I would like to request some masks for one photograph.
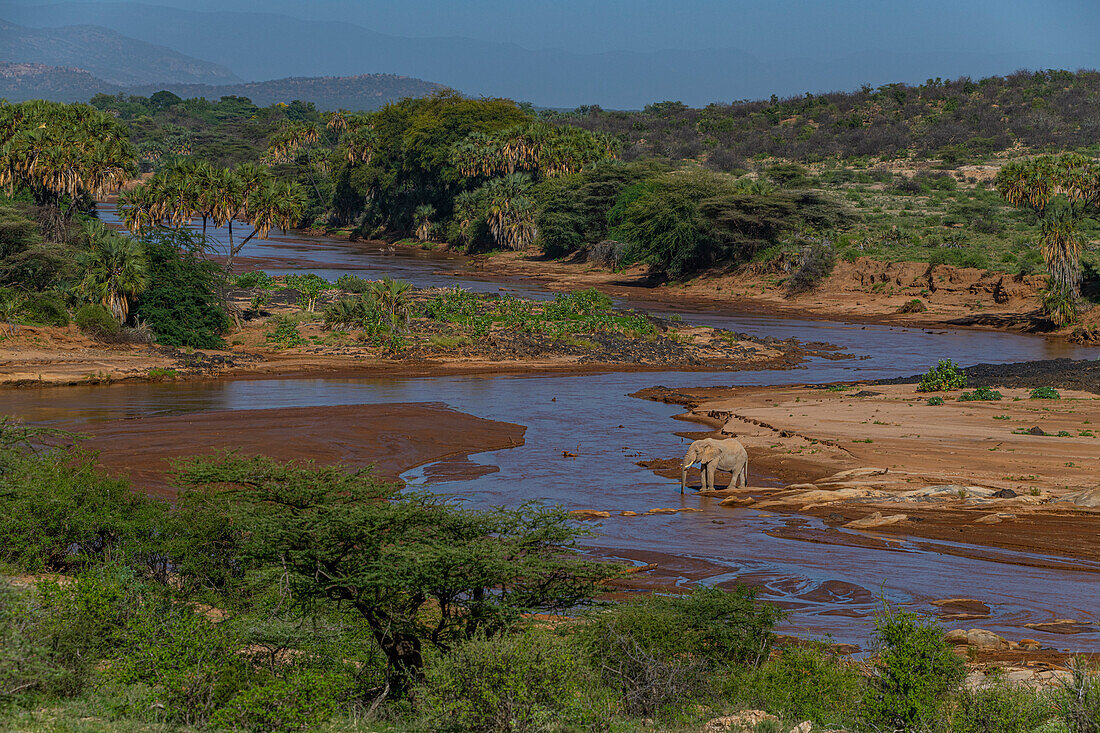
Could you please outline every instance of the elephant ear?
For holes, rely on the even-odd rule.
[[[707,445],[700,450],[700,460],[704,462],[709,462],[718,458],[720,454],[718,447],[713,445]]]

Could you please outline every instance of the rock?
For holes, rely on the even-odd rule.
[[[724,499],[718,504],[721,506],[746,506],[755,503],[755,500],[751,497],[740,497],[732,496]]]
[[[672,514],[677,513],[681,510],[673,508],[655,508],[646,512],[646,514]]]
[[[587,520],[601,518],[607,518],[611,516],[610,512],[606,511],[593,510],[589,509],[582,509],[580,510],[571,510],[569,513],[571,517],[580,520]]]
[[[814,490],[820,488],[815,484],[802,483],[800,484],[792,484],[785,487],[786,490]]]
[[[1024,624],[1026,628],[1037,630],[1049,633],[1062,634],[1091,633],[1096,631],[1097,627],[1091,623],[1068,619],[1058,619],[1051,622]]]
[[[809,721],[803,721],[793,728],[791,730],[789,733],[811,733],[812,729],[812,723]]]
[[[824,483],[830,483],[847,480],[853,478],[882,475],[888,473],[889,468],[865,467],[849,469],[818,480],[815,483],[819,484]]]
[[[1007,513],[997,513],[983,516],[975,520],[975,523],[986,524],[998,524],[1004,521],[1009,521],[1014,520],[1017,518],[1015,514]]]
[[[1018,646],[1022,649],[1032,651],[1040,650],[1042,646],[1040,642],[1036,640],[1028,638],[1018,641]]]
[[[760,710],[748,710],[732,715],[724,716],[710,720],[704,725],[704,731],[711,733],[717,733],[727,731],[734,733],[746,733],[752,731],[760,724],[766,721],[778,723],[779,719],[775,716]]]
[[[948,484],[949,485],[939,485],[929,486],[916,490],[902,493],[905,497],[923,497],[953,495],[964,494],[968,497],[980,497],[987,498],[993,496],[994,492],[992,489],[977,486]]]
[[[998,498],[1014,498],[1018,496],[1017,492],[1009,488],[1004,488],[992,494],[993,497]]]
[[[1045,436],[1046,434],[1039,426],[1034,426],[1028,430],[1027,433],[1034,436]]]
[[[856,529],[864,529],[892,525],[904,521],[908,518],[906,514],[897,514],[884,517],[881,513],[876,511],[869,516],[856,520],[851,521],[843,525],[845,528]]]
[[[854,393],[850,396],[857,397],[867,397],[880,396],[884,393],[867,390],[861,390]]]
[[[639,516],[639,513],[633,511],[627,510],[620,512],[620,516],[626,516],[628,517]]]
[[[989,618],[991,611],[990,607],[980,600],[967,598],[949,598],[930,601],[932,606],[938,607],[945,618],[960,620],[982,618]]]
[[[944,637],[948,644],[973,646],[980,649],[1001,650],[1007,650],[1012,648],[1012,643],[1000,636],[990,631],[982,629],[972,629],[966,630],[956,629],[946,633]]]
[[[1100,507],[1100,484],[1097,487],[1070,495],[1064,498],[1072,501],[1075,505],[1093,508]]]

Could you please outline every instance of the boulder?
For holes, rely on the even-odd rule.
[[[572,518],[580,520],[586,520],[602,518],[607,518],[611,516],[610,512],[606,511],[593,510],[589,509],[581,509],[579,510],[571,510],[569,513]]]
[[[848,480],[853,478],[882,475],[888,472],[889,468],[865,467],[849,469],[818,480],[815,483],[819,484],[824,483],[830,483]]]
[[[1018,496],[1017,492],[1009,488],[1004,488],[992,494],[993,497],[998,498],[1014,498]]]
[[[1050,633],[1063,634],[1092,633],[1096,631],[1097,627],[1091,623],[1069,619],[1059,619],[1049,622],[1023,624],[1027,628]]]
[[[946,485],[939,485],[929,486],[912,491],[906,492],[903,495],[907,497],[928,497],[935,496],[958,495],[961,491],[968,497],[978,497],[987,498],[993,496],[994,490],[989,488],[976,486],[948,484]]]
[[[640,515],[636,512],[628,510],[623,510],[625,511],[620,512],[620,516],[625,516],[629,517],[638,516]]]
[[[755,500],[751,497],[743,497],[731,496],[722,500],[719,504],[721,506],[746,506],[755,503]]]
[[[845,528],[856,529],[865,529],[891,525],[904,521],[908,518],[906,514],[900,514],[885,516],[880,512],[877,511],[872,514],[864,518],[851,521],[843,525]]]
[[[937,607],[945,618],[960,620],[982,618],[988,618],[991,613],[990,607],[980,600],[968,598],[948,598],[931,601],[931,605]]]
[[[677,513],[681,510],[673,508],[654,508],[646,512],[646,514],[672,514]]]
[[[948,644],[973,646],[980,649],[999,650],[1007,650],[1012,648],[1012,643],[1000,636],[990,631],[982,629],[972,629],[966,630],[956,629],[946,633],[944,637]]]

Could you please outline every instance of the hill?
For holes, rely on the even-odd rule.
[[[311,102],[320,110],[375,110],[387,103],[406,97],[426,96],[443,89],[442,85],[418,79],[390,74],[363,74],[349,77],[293,77],[269,81],[222,85],[190,85],[168,84],[128,87],[125,91],[130,94],[148,96],[160,90],[167,90],[183,98],[203,97],[213,100],[225,96],[246,97],[259,106],[290,102],[296,100]]]
[[[695,105],[780,94],[855,88],[864,83],[878,85],[898,81],[918,83],[932,77],[966,74],[976,78],[1020,68],[1071,68],[1100,65],[1100,52],[1073,54],[1052,43],[1037,52],[1018,47],[1008,52],[980,52],[965,46],[912,51],[839,45],[815,58],[799,58],[804,51],[796,46],[782,46],[766,55],[749,53],[737,48],[705,47],[576,53],[553,48],[529,49],[518,44],[524,36],[502,35],[497,42],[458,37],[405,37],[379,32],[350,22],[312,21],[268,12],[200,12],[128,2],[85,2],[30,6],[7,3],[2,16],[25,25],[45,26],[60,23],[94,23],[149,42],[167,44],[181,51],[227,65],[248,81],[293,76],[342,76],[370,70],[431,79],[473,95],[502,96],[560,109],[598,103],[606,108],[635,109],[655,100],[672,99]]]
[[[77,25],[52,28],[31,28],[0,20],[0,62],[41,64],[58,67],[71,67],[85,70],[103,82],[121,86],[138,84],[181,83],[225,84],[240,81],[238,77],[226,67],[185,55],[167,47],[127,37],[113,30],[96,25]]]
[[[814,164],[829,159],[937,159],[947,166],[984,161],[997,152],[1020,146],[1036,151],[1095,147],[1100,137],[1100,71],[1023,71],[976,80],[964,76],[953,80],[932,79],[921,85],[895,83],[877,87],[865,85],[857,91],[815,94],[692,108],[676,102],[655,103],[638,112],[607,111],[594,106],[569,113],[542,113],[557,122],[611,134],[623,143],[624,158],[692,159],[724,171],[757,167],[753,159],[777,158]]]
[[[30,63],[0,63],[0,97],[12,102],[19,102],[31,99],[46,99],[65,102],[82,102],[99,93],[114,94],[120,91],[119,87],[107,83],[95,77],[85,70],[73,67],[59,67]]]

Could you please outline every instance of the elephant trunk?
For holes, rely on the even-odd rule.
[[[687,466],[682,466],[681,473],[681,494],[685,493],[686,484],[687,470]]]

